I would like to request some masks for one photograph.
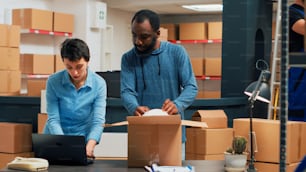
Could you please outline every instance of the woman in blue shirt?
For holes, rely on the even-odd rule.
[[[88,64],[90,57],[89,49],[86,43],[79,39],[66,39],[61,46],[61,56],[66,69],[49,76],[47,83],[46,90],[47,109],[48,119],[44,131],[45,134],[67,135],[81,135],[85,136],[87,142],[86,151],[88,157],[94,157],[94,148],[99,143],[105,121],[106,101],[106,84],[103,78],[99,76],[88,68]]]

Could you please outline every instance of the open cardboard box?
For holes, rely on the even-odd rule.
[[[146,165],[150,165],[153,163],[158,163],[159,165],[172,166],[182,166],[182,125],[187,126],[197,127],[201,127],[208,128],[205,122],[185,120],[181,120],[180,115],[168,115],[166,116],[128,116],[126,121],[110,124],[106,124],[105,127],[110,127],[117,126],[128,125],[128,167],[143,167]]]

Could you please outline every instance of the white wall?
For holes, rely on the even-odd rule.
[[[133,14],[134,13],[130,13],[121,11],[114,9],[108,9],[107,14],[107,22],[108,24],[113,26],[114,28],[113,43],[113,49],[112,58],[113,58],[111,66],[112,66],[112,70],[120,70],[121,57],[123,53],[127,51],[132,48],[133,44],[132,43],[132,39],[130,27],[131,26],[130,22],[132,18]]]
[[[72,37],[77,37],[87,42],[91,53],[90,68],[95,71],[120,70],[121,55],[132,47],[132,43],[131,34],[129,28],[131,18],[133,14],[112,9],[107,9],[107,25],[111,25],[113,28],[113,40],[106,41],[106,43],[111,43],[112,50],[108,57],[110,61],[109,64],[105,64],[107,60],[103,51],[102,51],[105,45],[103,45],[103,30],[90,28],[91,24],[91,18],[94,11],[91,5],[96,2],[102,2],[102,0],[25,0],[0,0],[0,23],[11,24],[11,9],[18,8],[34,8],[74,14],[75,18],[75,30]],[[21,42],[20,52],[23,53],[52,54],[59,53],[59,49],[60,43],[66,38],[64,37],[45,35],[31,35],[22,35]]]

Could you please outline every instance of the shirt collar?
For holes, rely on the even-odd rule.
[[[93,84],[93,72],[89,69],[87,69],[87,77],[85,83],[82,87],[82,88],[84,87],[88,87],[92,88]],[[62,84],[64,85],[68,85],[72,84],[72,83],[70,79],[69,74],[67,70],[64,70],[64,75],[62,79]]]

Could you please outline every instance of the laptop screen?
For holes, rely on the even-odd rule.
[[[33,150],[35,157],[39,158],[43,158],[48,160],[50,164],[76,165],[86,165],[90,163],[86,155],[86,146],[85,137],[83,136],[60,135],[39,134],[33,133],[32,136]]]

